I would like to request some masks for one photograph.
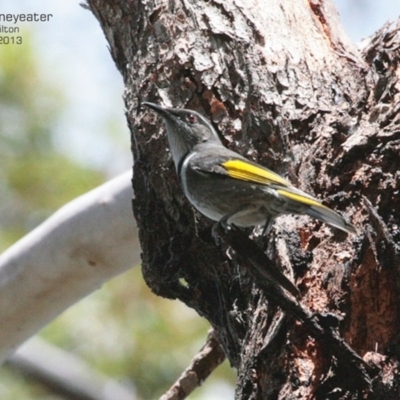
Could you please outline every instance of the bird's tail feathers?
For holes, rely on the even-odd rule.
[[[327,207],[320,205],[314,205],[310,206],[308,210],[305,211],[305,213],[314,218],[319,220],[332,226],[348,233],[356,234],[356,228],[344,218],[336,212]]]

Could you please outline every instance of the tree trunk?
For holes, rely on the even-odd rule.
[[[400,25],[384,28],[368,41],[362,50],[356,48],[343,33],[337,13],[331,0],[247,2],[231,0],[140,1],[88,0],[89,6],[98,19],[109,43],[111,54],[125,81],[125,99],[134,155],[134,212],[140,232],[144,278],[154,293],[172,299],[180,299],[210,322],[230,363],[238,372],[236,399],[395,399],[399,398],[398,352],[399,314],[399,260],[400,218],[399,213],[400,165],[399,68]],[[160,119],[150,112],[141,110],[139,100],[148,100],[170,106],[195,109],[206,115],[223,136],[228,147],[286,176],[298,187],[324,200],[325,204],[347,215],[357,227],[358,235],[351,237],[305,217],[284,216],[278,219],[269,240],[269,257],[287,273],[292,273],[301,293],[301,308],[318,316],[324,332],[330,332],[340,344],[340,337],[373,368],[365,368],[366,374],[356,374],[356,367],[340,351],[295,313],[273,299],[245,265],[250,261],[239,252],[227,249],[229,239],[218,249],[210,235],[212,222],[199,215],[184,198],[177,179]]]

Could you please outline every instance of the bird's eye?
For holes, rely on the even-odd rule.
[[[196,115],[192,114],[189,114],[187,117],[187,121],[192,124],[196,123],[198,119]]]

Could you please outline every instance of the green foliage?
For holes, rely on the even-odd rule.
[[[173,383],[180,375],[203,344],[209,327],[208,323],[193,311],[177,301],[172,302],[153,295],[142,280],[140,268],[137,267],[107,283],[98,291],[68,310],[59,318],[43,330],[42,334],[46,339],[63,347],[85,359],[99,371],[123,381],[130,380],[135,385],[139,398],[144,400],[159,398]],[[218,380],[233,381],[233,372],[226,363],[215,372],[209,382]],[[196,392],[196,398],[208,398],[201,396],[201,389]]]
[[[21,375],[13,373],[12,371],[7,368],[0,368],[0,396],[2,400],[14,400],[18,399],[31,400],[37,399],[46,400],[51,398],[46,396],[48,393],[43,386],[38,383],[36,383],[32,380],[28,379]],[[58,400],[58,397],[52,397],[51,400]]]
[[[0,248],[6,247],[44,220],[54,211],[68,201],[96,186],[104,180],[104,174],[78,165],[63,155],[57,152],[53,143],[52,134],[63,106],[62,96],[59,90],[46,80],[36,59],[28,39],[30,35],[26,33],[24,46],[9,45],[0,47],[0,190],[1,197],[0,212]]]
[[[1,155],[3,164],[3,155],[8,160],[18,157],[23,157],[29,154],[41,155],[46,154],[52,149],[51,136],[51,130],[58,117],[62,103],[61,93],[47,81],[43,75],[33,52],[32,45],[29,40],[30,35],[27,31],[24,35],[26,39],[24,46],[6,45],[0,47],[0,121]]]

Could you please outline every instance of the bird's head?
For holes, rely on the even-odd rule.
[[[160,115],[161,115],[165,123],[171,152],[176,168],[184,157],[198,144],[209,142],[210,143],[221,143],[217,133],[209,121],[203,116],[197,112],[189,109],[164,108],[156,104],[148,102],[142,102],[142,104],[152,109]]]

